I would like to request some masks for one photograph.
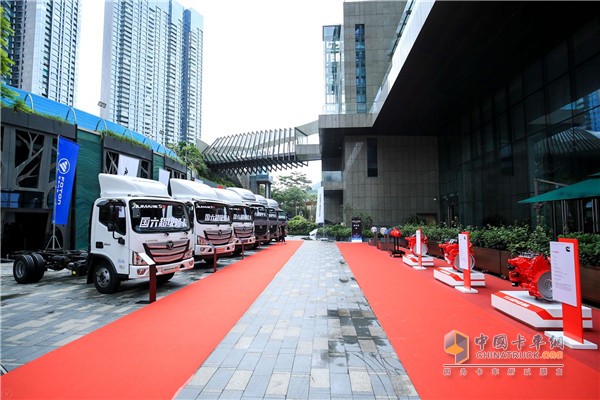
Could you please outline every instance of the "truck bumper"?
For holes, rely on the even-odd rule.
[[[235,247],[235,243],[230,243],[226,245],[216,246],[199,245],[195,245],[194,249],[194,253],[196,258],[205,258],[209,256],[213,256],[213,248],[217,255],[222,255],[224,256],[233,254]]]
[[[190,269],[194,267],[194,258],[189,258],[178,262],[166,264],[156,265],[157,275],[162,275]],[[129,272],[129,279],[145,278],[149,277],[150,274],[148,265],[141,266],[135,265],[130,265]]]

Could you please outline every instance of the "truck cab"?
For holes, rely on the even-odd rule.
[[[279,224],[280,235],[279,239],[280,241],[284,241],[288,234],[287,223],[287,217],[286,213],[283,209],[279,208],[277,211],[278,218]]]
[[[194,258],[198,261],[203,259],[206,264],[213,266],[215,258],[232,255],[235,249],[236,241],[233,232],[229,208],[227,204],[220,200],[214,189],[207,185],[199,182],[172,178],[170,182],[171,193],[174,198],[186,203],[192,219],[193,242]]]
[[[159,283],[168,281],[176,272],[193,268],[194,264],[191,239],[190,220],[185,204],[170,197],[165,185],[157,181],[140,178],[106,174],[99,174],[100,196],[95,202],[92,209],[90,228],[90,246],[86,262],[88,283],[93,283],[100,293],[109,294],[118,291],[121,281],[140,278],[150,278],[150,264],[156,264],[156,276]]]
[[[242,244],[246,248],[251,248],[255,247],[256,238],[254,232],[254,226],[251,207],[245,205],[239,194],[234,191],[218,188],[214,190],[219,198],[228,205],[230,213],[234,235],[237,240],[234,254],[240,254],[242,251]]]
[[[254,225],[254,231],[256,240],[255,247],[257,247],[260,243],[265,244],[269,243],[270,239],[266,201],[264,204],[258,201],[255,194],[253,194],[250,190],[243,188],[227,188],[227,190],[231,190],[239,194],[246,205],[251,207]]]
[[[278,217],[279,204],[276,200],[272,199],[266,199],[268,205],[267,210],[268,217],[269,221],[269,229],[271,240],[280,241],[281,239],[281,233],[280,226],[281,224]]]

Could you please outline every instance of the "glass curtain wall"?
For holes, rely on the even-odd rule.
[[[453,132],[461,132],[459,136],[440,136],[441,213],[449,223],[454,217],[464,224],[513,224],[516,220],[527,221],[537,214],[531,206],[517,203],[534,194],[534,183],[536,179],[541,193],[555,189],[557,185],[548,183],[572,184],[600,171],[600,62],[600,20],[596,19],[531,65],[454,122]],[[591,213],[592,201],[572,201],[567,203],[556,232],[579,230],[588,225],[584,216]],[[553,205],[547,202],[539,211],[549,225]]]

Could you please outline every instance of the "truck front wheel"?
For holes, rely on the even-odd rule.
[[[99,292],[103,294],[110,294],[115,293],[118,289],[120,285],[120,280],[110,265],[105,261],[101,261],[96,265],[93,276],[94,285]]]

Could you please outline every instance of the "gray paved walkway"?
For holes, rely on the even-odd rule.
[[[309,242],[302,246],[209,357],[178,395],[177,399],[379,399],[418,398],[414,388],[358,285],[333,242]]]
[[[343,261],[335,243],[306,241],[179,393],[177,399],[382,399],[418,398],[416,392],[382,329],[348,267]],[[93,285],[87,285],[84,278],[69,276],[69,271],[49,271],[38,284],[18,285],[12,278],[12,263],[2,263],[0,268],[1,302],[1,344],[0,361],[9,371],[144,306],[143,302],[149,298],[147,282],[133,281],[125,282],[117,294],[108,296],[99,294]],[[201,268],[176,274],[172,280],[159,288],[157,295],[159,299],[193,282],[208,276],[209,269]],[[219,259],[219,268],[225,268],[239,259]],[[256,251],[246,254],[251,257]]]

